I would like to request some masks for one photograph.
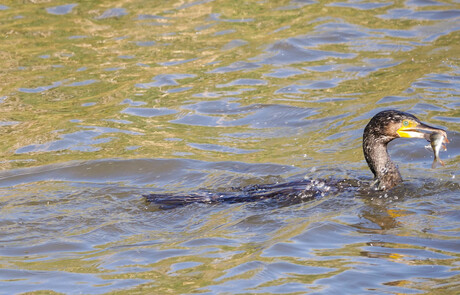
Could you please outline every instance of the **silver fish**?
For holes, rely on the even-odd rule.
[[[434,169],[435,168],[437,163],[439,163],[443,166],[445,166],[444,162],[440,159],[439,154],[440,150],[442,149],[447,150],[445,144],[449,143],[449,142],[445,134],[438,132],[434,132],[428,135],[428,133],[426,137],[426,138],[430,143],[431,144],[425,147],[427,148],[431,147],[434,153],[434,159],[432,165],[432,169]]]

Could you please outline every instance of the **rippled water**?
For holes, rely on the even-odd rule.
[[[307,294],[456,294],[460,292],[460,118],[460,5],[458,1],[282,1],[86,1],[72,2],[46,1],[8,1],[0,4],[0,137],[0,294],[31,292],[78,294],[126,293],[173,294],[201,293],[206,294]],[[431,170],[432,152],[425,149],[423,140],[395,140],[390,146],[391,155],[398,164],[406,183],[387,193],[358,190],[335,191],[307,200],[262,201],[249,203],[196,204],[164,210],[146,202],[141,195],[162,192],[184,195],[202,190],[213,192],[238,191],[238,187],[309,179],[326,186],[340,179],[366,188],[373,177],[362,156],[361,139],[364,125],[378,111],[391,108],[411,112],[425,122],[447,129],[451,143],[441,155],[447,166]]]

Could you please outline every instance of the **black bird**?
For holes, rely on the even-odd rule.
[[[413,115],[404,112],[393,110],[387,110],[378,113],[373,117],[364,129],[363,138],[363,148],[364,156],[371,171],[373,172],[375,181],[374,184],[380,190],[389,190],[403,181],[397,167],[391,160],[387,151],[387,147],[388,143],[397,138],[427,138],[425,131],[430,133],[434,132],[443,134],[447,144],[447,135],[444,130],[429,126],[423,123]]]
[[[387,150],[388,143],[397,138],[429,138],[429,133],[435,132],[443,135],[447,144],[447,135],[445,131],[425,124],[411,114],[395,110],[385,110],[376,114],[365,127],[363,135],[363,152],[367,163],[374,176],[373,186],[378,190],[389,190],[402,182],[402,178],[397,167],[391,160]],[[145,195],[147,201],[160,204],[162,208],[174,207],[191,203],[217,203],[226,202],[230,203],[255,201],[269,198],[300,199],[309,199],[323,195],[325,191],[333,190],[340,191],[354,186],[345,181],[330,180],[326,182],[322,181],[300,180],[300,181],[272,184],[257,185],[234,189],[233,191],[221,193],[210,191],[201,191],[185,195],[163,194],[153,194]]]

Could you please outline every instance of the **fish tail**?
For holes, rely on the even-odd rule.
[[[445,166],[445,164],[439,157],[435,157],[432,163],[432,169],[436,168],[437,164],[438,163],[442,165],[443,166]]]

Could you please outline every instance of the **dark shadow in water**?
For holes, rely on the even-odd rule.
[[[460,189],[459,184],[455,182],[449,181],[436,182],[431,180],[426,179],[416,183],[406,182],[386,192],[371,190],[365,190],[361,189],[358,194],[362,199],[364,203],[364,207],[360,211],[359,217],[361,218],[361,222],[352,226],[356,228],[358,232],[370,234],[384,234],[393,229],[401,227],[400,218],[409,215],[414,215],[419,214],[420,209],[416,210],[406,209],[399,209],[398,202],[403,204],[410,199],[420,199],[436,195],[449,195],[450,192]],[[436,212],[426,212],[433,215]]]

